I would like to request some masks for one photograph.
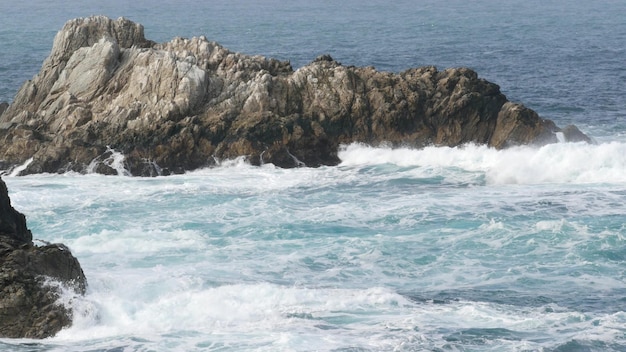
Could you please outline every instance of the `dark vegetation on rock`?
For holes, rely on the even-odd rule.
[[[179,172],[212,165],[217,160],[246,156],[252,164],[271,163],[283,167],[333,165],[339,162],[337,154],[339,145],[357,142],[421,148],[428,145],[451,146],[474,143],[500,148],[523,144],[540,145],[557,141],[556,132],[562,132],[567,141],[590,140],[574,126],[562,129],[520,104],[509,102],[497,85],[480,78],[471,69],[459,68],[440,71],[433,67],[413,68],[400,73],[379,72],[372,67],[344,66],[325,55],[294,71],[288,62],[234,53],[203,37],[179,38],[160,44],[145,39],[142,26],[125,19],[112,20],[103,16],[70,20],[55,38],[52,50],[38,75],[23,85],[12,103],[0,118],[0,159],[5,167],[13,167],[33,158],[22,173],[78,171],[85,172],[116,173],[108,161],[113,150],[125,155],[126,168],[134,175]]]
[[[31,232],[27,227],[25,216],[12,208],[5,182],[0,179],[0,337],[19,338],[44,338],[52,336],[72,323],[72,311],[58,302],[61,292],[59,287],[63,286],[68,290],[72,290],[77,294],[85,294],[86,279],[78,261],[70,252],[68,248],[61,244],[50,244],[43,246],[34,245]]]

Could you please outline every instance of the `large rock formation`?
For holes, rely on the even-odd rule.
[[[479,78],[475,72],[466,68],[438,70],[434,67],[414,68],[398,74],[377,71],[371,67],[344,66],[326,55],[295,71],[288,62],[234,53],[203,37],[176,38],[167,43],[157,44],[145,39],[142,26],[125,19],[112,20],[104,16],[70,20],[57,35],[51,52],[38,75],[24,84],[10,106],[0,118],[0,159],[6,167],[18,165],[33,157],[23,173],[78,171],[114,172],[109,161],[114,150],[125,155],[126,166],[134,175],[149,175],[160,171],[179,172],[209,165],[220,159],[245,155],[253,165],[268,162],[282,167],[331,165],[338,163],[337,151],[340,144],[354,142],[421,147],[427,145],[455,146],[466,143],[486,144],[498,148],[521,144],[543,144],[557,141],[556,134],[562,130],[522,105],[509,102],[496,85]],[[588,139],[574,127],[563,130],[565,136]]]
[[[26,225],[25,216],[14,209],[11,205],[5,183],[0,178],[0,337],[23,338],[45,338],[55,334],[64,327],[69,326],[72,320],[72,312],[58,302],[61,291],[61,285],[80,294],[85,294],[86,280],[79,263],[66,247],[60,244],[51,244],[43,246],[34,246],[32,236]]]

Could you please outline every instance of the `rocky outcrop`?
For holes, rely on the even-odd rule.
[[[1,116],[8,107],[10,105],[6,102],[1,102],[0,105],[0,114]]]
[[[78,261],[63,244],[51,244],[43,246],[34,246],[32,236],[26,225],[25,216],[14,209],[11,205],[5,183],[0,178],[0,337],[21,338],[43,338],[52,336],[72,323],[72,311],[58,302],[62,286],[68,290],[72,290],[77,294],[84,294],[86,287],[86,279]]]
[[[337,151],[340,144],[356,142],[417,147],[429,145],[455,146],[466,143],[487,144],[497,149],[520,144],[541,144],[555,142],[561,129],[522,105],[509,102],[496,85],[478,77],[474,71],[464,68],[439,71],[434,67],[414,68],[398,74],[377,71],[371,67],[344,66],[325,55],[294,71],[288,62],[234,53],[203,37],[176,38],[167,43],[157,44],[145,39],[142,26],[125,19],[112,20],[104,16],[70,20],[55,37],[53,47],[39,74],[22,86],[10,107],[0,118],[0,159],[6,165],[19,165],[32,158],[23,173],[74,171],[116,172],[108,162],[115,151],[125,156],[125,167],[136,175],[148,175],[160,172],[179,172],[209,165],[220,159],[246,156],[252,164],[273,163],[282,167],[332,165],[338,163]],[[569,135],[585,136],[573,127],[568,127]]]

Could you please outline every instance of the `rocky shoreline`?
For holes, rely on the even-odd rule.
[[[66,246],[59,244],[47,244],[39,247],[33,243],[31,231],[27,228],[25,216],[12,207],[6,185],[0,178],[0,337],[17,338],[46,338],[54,335],[63,328],[71,325],[73,312],[58,301],[63,289],[78,295],[84,295],[86,289],[87,281],[78,261]]]
[[[413,68],[400,73],[379,72],[372,67],[345,66],[325,55],[294,71],[288,62],[235,53],[203,37],[179,38],[159,44],[146,39],[141,25],[122,18],[116,20],[96,16],[68,21],[56,36],[51,53],[36,76],[21,87],[13,102],[0,117],[0,169],[10,169],[23,164],[21,174],[71,171],[116,174],[115,168],[105,162],[115,153],[124,154],[124,167],[134,175],[144,176],[182,172],[212,165],[218,160],[244,156],[253,164],[272,163],[280,167],[334,165],[339,162],[337,152],[340,145],[358,142],[374,145],[421,147],[429,145],[456,146],[468,143],[484,144],[497,148],[526,144],[540,145],[557,142],[557,132],[567,141],[590,140],[573,125],[562,129],[520,104],[509,102],[497,85],[480,78],[469,68],[457,68],[440,71],[433,67]]]

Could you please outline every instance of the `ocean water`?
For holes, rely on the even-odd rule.
[[[66,293],[61,301],[75,310],[75,324],[48,340],[0,339],[0,350],[18,351],[626,351],[626,60],[626,3],[622,1],[448,1],[289,1],[64,1],[0,2],[0,101],[10,101],[22,82],[36,74],[51,47],[53,37],[67,19],[94,14],[123,16],[144,24],[147,38],[163,42],[175,36],[205,35],[233,50],[290,60],[295,69],[326,53],[347,65],[372,65],[381,70],[398,72],[414,66],[471,67],[482,77],[499,84],[509,99],[522,102],[560,125],[575,123],[599,143],[593,145],[560,143],[539,148],[521,147],[498,151],[474,144],[456,148],[390,149],[355,145],[343,146],[338,167],[280,169],[270,165],[252,167],[240,159],[223,161],[220,166],[175,176],[151,178],[69,174],[58,175],[4,176],[14,206],[25,214],[35,239],[65,243],[79,259],[90,284],[85,298]]]

